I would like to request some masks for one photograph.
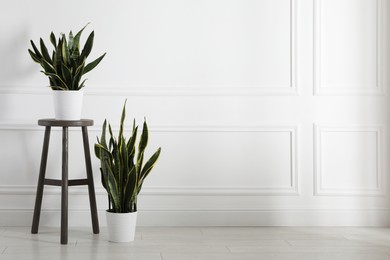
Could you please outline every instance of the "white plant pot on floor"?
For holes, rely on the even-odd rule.
[[[83,99],[83,94],[84,94],[83,90],[68,90],[64,91],[58,90],[53,90],[54,111],[55,115],[55,119],[60,120],[80,120],[81,118],[82,107]]]
[[[107,224],[108,234],[108,240],[111,242],[129,242],[134,241],[136,225],[137,216],[137,212],[127,213],[114,213],[106,211]]]

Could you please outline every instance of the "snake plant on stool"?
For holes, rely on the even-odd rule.
[[[128,242],[134,240],[137,211],[137,199],[145,179],[150,173],[159,157],[161,151],[160,147],[144,164],[144,154],[148,141],[149,137],[147,124],[145,119],[142,129],[137,152],[136,145],[138,128],[133,120],[133,127],[131,136],[127,139],[124,136],[124,122],[126,113],[125,108],[127,103],[125,102],[122,112],[118,137],[114,138],[110,123],[108,127],[110,137],[108,141],[106,139],[107,121],[105,120],[103,124],[101,137],[95,145],[95,155],[100,161],[100,167],[102,184],[108,194],[109,207],[106,213],[109,238],[109,241],[116,242]]]
[[[57,39],[52,31],[50,35],[50,41],[54,47],[51,56],[42,38],[40,38],[40,51],[31,39],[32,50],[28,49],[29,54],[34,61],[40,64],[43,69],[41,72],[49,78],[49,85],[53,91],[55,114],[56,119],[65,120],[79,120],[81,116],[83,89],[86,79],[82,80],[82,76],[96,67],[104,57],[105,53],[93,61],[87,64],[86,60],[92,50],[94,38],[94,31],[92,31],[86,41],[84,47],[80,50],[80,41],[81,35],[86,26],[75,35],[70,31],[68,40],[64,33]]]

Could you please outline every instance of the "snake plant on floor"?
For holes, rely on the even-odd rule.
[[[127,103],[125,102],[122,112],[118,137],[115,139],[110,123],[108,127],[110,138],[107,143],[106,137],[107,121],[105,120],[103,124],[102,133],[100,140],[98,139],[95,145],[95,155],[100,159],[102,183],[108,194],[109,204],[108,212],[121,213],[137,212],[137,197],[142,187],[144,181],[153,168],[161,152],[161,148],[158,148],[156,152],[144,163],[144,154],[148,141],[148,127],[145,119],[138,146],[138,151],[136,151],[136,143],[138,128],[133,120],[132,134],[127,141],[124,135],[124,122],[126,114],[125,108]]]
[[[80,41],[81,35],[86,26],[85,25],[74,37],[71,30],[67,39],[64,33],[57,39],[52,31],[50,35],[50,40],[54,48],[51,56],[42,38],[40,38],[40,51],[33,41],[30,41],[33,49],[34,50],[28,49],[29,54],[34,61],[40,64],[43,69],[41,72],[50,78],[49,79],[50,87],[54,90],[79,90],[84,87],[86,78],[81,82],[82,76],[96,67],[104,57],[106,53],[86,65],[86,60],[92,50],[94,38],[94,31],[91,32],[82,50],[80,48]]]

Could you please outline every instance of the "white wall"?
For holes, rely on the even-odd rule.
[[[84,40],[91,29],[95,30],[95,44],[92,56],[96,57],[107,50],[107,56],[97,68],[88,75],[83,116],[95,120],[95,125],[89,129],[91,149],[105,117],[117,128],[123,100],[128,99],[128,127],[134,116],[140,124],[146,115],[150,128],[150,153],[161,145],[162,156],[146,183],[140,199],[139,225],[390,225],[389,177],[389,132],[390,105],[388,93],[389,49],[389,5],[387,0],[194,0],[98,1],[94,0],[57,2],[46,0],[27,1],[17,0],[3,3],[0,17],[0,225],[30,225],[43,138],[43,128],[36,125],[38,118],[53,117],[51,98],[46,79],[28,56],[29,40],[37,41],[42,36],[47,42],[50,31],[61,32],[76,31],[90,21]],[[86,187],[70,187],[70,225],[86,225],[90,223]],[[46,225],[59,225],[60,192],[58,188],[47,187],[44,193],[42,223]],[[80,132],[74,129],[70,135],[70,176],[76,179],[85,176]],[[60,177],[60,132],[57,128],[52,136],[48,166],[48,177]],[[97,160],[93,158],[98,204],[103,226],[106,197],[101,186]]]

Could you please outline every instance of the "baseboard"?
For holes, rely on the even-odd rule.
[[[156,210],[140,210],[138,216],[138,225],[141,226],[390,226],[390,209],[334,210],[303,209],[251,210],[216,210],[210,209],[198,210],[185,209],[181,210],[175,209],[160,209]],[[0,226],[27,226],[31,225],[32,217],[32,210],[6,210],[2,209],[0,212]],[[91,225],[90,210],[69,210],[69,226],[86,226]],[[44,226],[60,226],[60,210],[42,210],[40,223]],[[99,220],[102,227],[106,225],[105,214],[105,210],[99,210]]]

